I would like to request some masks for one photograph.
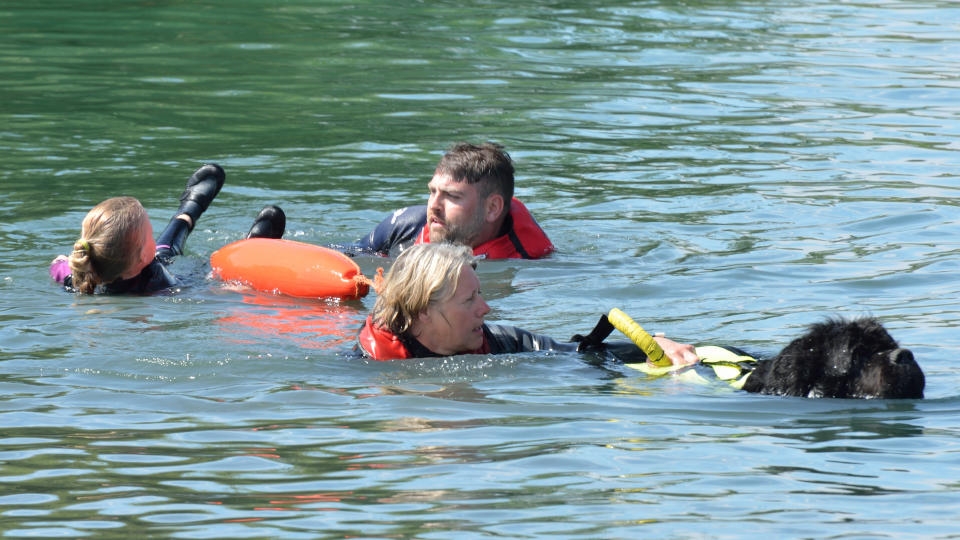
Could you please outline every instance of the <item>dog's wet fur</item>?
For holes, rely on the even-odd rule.
[[[775,395],[819,398],[922,398],[926,379],[911,351],[900,347],[877,319],[868,317],[853,320],[831,319],[812,325],[805,334],[794,340],[774,357],[760,362],[744,383],[743,389],[749,392]]]

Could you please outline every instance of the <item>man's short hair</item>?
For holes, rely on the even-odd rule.
[[[504,199],[504,203],[508,208],[514,193],[514,166],[511,158],[501,145],[489,142],[478,145],[462,142],[453,145],[445,154],[437,165],[435,174],[450,176],[455,182],[466,182],[472,184],[479,184],[480,195],[484,199],[493,193],[499,193]]]

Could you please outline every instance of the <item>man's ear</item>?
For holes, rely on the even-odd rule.
[[[503,196],[497,193],[493,193],[487,197],[484,206],[484,219],[489,223],[494,223],[500,218],[504,211],[504,200]]]

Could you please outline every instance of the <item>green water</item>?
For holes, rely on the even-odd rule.
[[[826,2],[771,1],[450,3],[446,2],[12,2],[0,7],[0,304],[0,534],[8,537],[553,538],[737,538],[764,534],[780,538],[955,538],[958,429],[958,222],[960,8],[948,1]],[[395,208],[426,201],[426,183],[444,149],[456,140],[500,141],[517,161],[518,193],[559,248],[547,261],[485,261],[478,270],[495,320],[562,338],[589,330],[601,312],[619,306],[648,328],[691,343],[727,343],[772,352],[825,316],[874,314],[917,358],[928,377],[925,401],[783,400],[657,378],[572,355],[523,355],[378,364],[348,358],[351,336],[373,303],[373,296],[350,302],[298,301],[231,288],[207,278],[209,253],[243,235],[261,206],[277,202],[288,213],[287,237],[319,244],[358,239]],[[177,292],[148,297],[73,297],[50,283],[46,265],[72,245],[86,210],[105,198],[126,193],[144,201],[157,231],[167,222],[189,173],[208,160],[225,166],[228,181],[171,269],[186,281]],[[368,276],[389,260],[358,257]]]

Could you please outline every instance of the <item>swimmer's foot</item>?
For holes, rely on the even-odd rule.
[[[186,214],[191,218],[190,230],[194,227],[200,217],[220,191],[225,181],[225,172],[219,165],[211,163],[204,165],[195,171],[192,176],[188,179],[186,187],[180,198],[181,202],[177,215]]]
[[[282,238],[285,228],[285,214],[280,207],[273,205],[268,205],[261,210],[255,219],[246,237],[247,238],[270,238],[277,239]]]

